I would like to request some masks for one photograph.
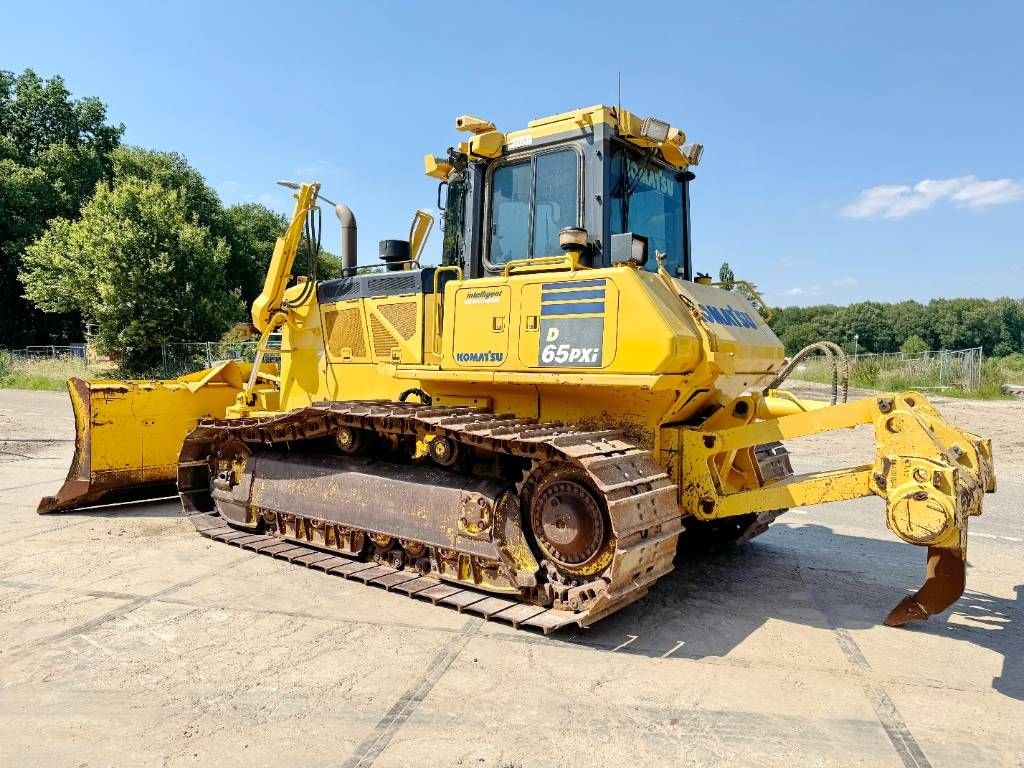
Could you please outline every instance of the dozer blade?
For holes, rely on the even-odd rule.
[[[222,417],[241,389],[248,366],[229,362],[175,380],[93,380],[69,379],[68,386],[76,426],[75,453],[66,481],[56,495],[43,497],[36,511],[41,514],[65,511],[93,505],[151,498],[174,492],[177,472],[177,457],[185,436],[202,417]]]
[[[925,582],[916,593],[903,599],[886,617],[885,624],[891,627],[900,627],[914,621],[924,620],[949,608],[964,592],[966,580],[966,562],[963,552],[959,550],[935,547],[929,547]]]

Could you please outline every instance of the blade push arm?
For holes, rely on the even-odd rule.
[[[288,283],[302,236],[307,214],[315,207],[320,185],[316,183],[310,184],[302,183],[295,196],[296,202],[291,221],[285,233],[277,239],[262,291],[253,303],[251,314],[253,323],[260,332],[266,331],[278,309],[281,308]]]
[[[825,407],[788,397],[752,395],[739,398],[706,421],[701,428],[683,430],[682,507],[705,520],[877,495],[886,501],[886,526],[907,543],[929,547],[928,571],[924,586],[892,611],[885,622],[897,626],[944,610],[963,593],[968,517],[981,514],[983,493],[995,491],[990,441],[955,428],[943,419],[920,393],[909,392]],[[735,484],[727,479],[737,457],[758,445],[863,425],[872,424],[875,438],[875,459],[872,464],[792,476],[781,481],[734,491]]]

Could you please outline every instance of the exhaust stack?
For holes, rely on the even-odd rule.
[[[351,209],[343,204],[335,204],[335,211],[341,226],[341,252],[342,276],[349,277],[356,273],[357,255],[357,225],[355,216]]]

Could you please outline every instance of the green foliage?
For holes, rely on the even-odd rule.
[[[1015,352],[1007,356],[1000,361],[1003,368],[1008,372],[1024,374],[1024,353]]]
[[[1000,399],[1009,397],[1002,390],[1004,384],[1022,380],[1014,369],[1024,370],[1024,355],[1019,354],[1001,358],[987,358],[982,363],[980,380],[974,388],[964,389],[955,383],[940,385],[937,380],[935,367],[924,366],[917,362],[895,358],[863,357],[856,360],[852,368],[851,385],[858,388],[886,391],[933,390],[944,396],[980,399]],[[818,363],[819,358],[810,364],[801,368],[794,378],[827,384],[831,379],[831,370],[828,366]]]
[[[1000,298],[995,300],[979,299],[935,299],[926,304],[910,301],[891,304],[864,302],[843,307],[831,305],[780,308],[774,311],[770,324],[791,354],[810,340],[830,340],[851,351],[856,333],[858,350],[862,352],[896,352],[914,335],[924,344],[926,349],[959,349],[981,346],[986,356],[1002,356],[1024,351],[1024,298]]]
[[[79,310],[85,319],[98,324],[96,343],[101,351],[119,355],[123,368],[136,374],[157,368],[162,344],[175,339],[215,338],[243,314],[237,293],[230,292],[225,275],[230,255],[228,244],[198,219],[195,198],[190,198],[187,190],[165,187],[158,181],[123,176],[112,187],[101,183],[93,199],[83,208],[80,220],[55,219],[45,235],[27,249],[22,277],[28,296],[41,310],[55,312]]]
[[[283,235],[288,225],[288,218],[258,203],[246,203],[232,206],[225,210],[226,234],[231,249],[230,272],[234,287],[238,288],[245,306],[250,306],[262,289],[277,238]],[[340,276],[341,270],[339,258],[321,247],[317,264],[317,280],[333,279]],[[309,271],[308,253],[305,238],[298,250],[292,272],[293,275],[304,275]]]
[[[861,361],[852,367],[851,376],[851,384],[856,387],[867,388],[877,388],[881,367],[878,361],[869,358]]]
[[[901,344],[900,349],[903,353],[911,355],[916,354],[920,354],[929,351],[928,345],[921,337],[916,334],[912,334]]]
[[[98,181],[112,178],[111,152],[118,146],[124,126],[107,124],[105,106],[96,98],[73,99],[60,76],[45,80],[29,69],[21,74],[0,70],[0,212],[0,320],[0,344],[14,345],[49,341],[50,335],[77,336],[81,334],[80,320],[76,315],[46,317],[21,296],[21,286],[16,278],[27,246],[44,232],[49,221],[56,217],[75,220],[83,203],[91,196]]]
[[[804,347],[821,339],[817,326],[809,322],[799,323],[788,326],[782,333],[780,339],[783,343],[786,350],[789,354],[794,354]]]
[[[258,203],[246,203],[232,206],[226,209],[225,218],[228,228],[227,238],[231,248],[230,269],[243,301],[248,307],[260,293],[277,238],[283,234],[288,224],[286,217]]]
[[[153,150],[130,146],[121,146],[112,152],[113,178],[115,184],[131,179],[152,183],[168,190],[175,190],[178,194],[180,204],[187,218],[208,229],[214,237],[228,239],[230,224],[226,219],[224,210],[218,195],[206,182],[201,173],[190,165],[180,153]]]
[[[722,285],[720,286],[726,290],[732,290],[734,285],[735,275],[728,262],[723,262],[719,271],[719,281]]]
[[[76,357],[34,358],[14,358],[7,350],[0,350],[0,389],[18,389],[63,391],[66,387],[66,383],[69,377],[90,378],[101,378],[106,372],[90,368],[83,359]]]

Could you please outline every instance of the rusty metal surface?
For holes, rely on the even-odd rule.
[[[490,479],[471,477],[429,466],[425,468],[377,463],[336,455],[307,453],[267,454],[254,455],[244,478],[255,477],[251,483],[239,483],[238,488],[246,487],[246,507],[257,499],[261,511],[288,514],[302,510],[302,515],[397,538],[402,537],[437,547],[443,547],[494,559],[500,556],[494,543],[465,535],[452,522],[451,512],[468,500],[475,509],[493,509],[501,493],[510,487]],[[217,508],[225,514],[218,497]]]
[[[904,598],[886,617],[885,624],[889,626],[903,626],[914,621],[924,620],[947,609],[964,593],[966,578],[966,561],[960,551],[946,548],[929,547],[925,581],[921,587],[914,595]]]
[[[313,548],[285,542],[279,545],[291,553],[290,562],[347,579],[353,579],[394,592],[452,608],[477,614],[487,619],[507,622],[518,628],[524,626],[542,630],[547,634],[567,625],[580,623],[579,614],[520,603],[469,588],[461,588],[441,583],[434,579],[414,575],[407,572],[332,555]],[[229,527],[220,525],[220,518],[212,514],[197,514],[190,517],[198,533],[209,539],[266,555],[275,555],[272,551],[259,545],[258,538],[247,535],[237,536],[238,531]],[[321,568],[330,561],[341,561],[333,567]]]
[[[567,623],[590,624],[645,595],[649,585],[670,571],[682,525],[673,482],[649,453],[613,430],[587,431],[465,407],[444,407],[383,401],[323,402],[271,419],[204,420],[187,438],[180,457],[179,488],[185,512],[214,512],[226,485],[210,493],[211,477],[231,462],[253,467],[252,488],[244,488],[245,525],[266,522],[268,534],[285,537],[300,545],[331,549],[333,554],[356,555],[358,547],[346,552],[331,536],[332,525],[365,532],[374,541],[373,561],[362,572],[343,566],[329,571],[371,582],[406,567],[413,576],[440,577],[454,586],[422,587],[414,595],[469,608],[471,593],[500,593],[556,611],[532,625],[550,631]],[[504,487],[495,479],[483,481],[436,467],[427,470],[390,463],[383,471],[355,458],[297,452],[294,446],[331,440],[343,429],[372,432],[391,442],[441,436],[466,450],[477,448],[521,462],[528,467],[515,489],[524,500],[540,490],[550,491],[552,478],[569,478],[596,493],[594,501],[607,516],[606,531],[591,522],[593,504],[585,498],[567,515],[537,515],[552,537],[560,525],[579,525],[585,534],[569,537],[561,548],[573,556],[541,567],[514,512],[495,496]],[[424,545],[432,549],[430,566],[416,574],[408,553]],[[230,459],[230,445],[247,445],[253,460]],[[557,503],[567,503],[578,495],[556,485]],[[268,548],[275,557],[295,560],[295,550]],[[491,601],[486,612],[505,613],[508,607]],[[546,492],[542,501],[550,505],[553,493]],[[288,445],[288,454],[273,447]]]

